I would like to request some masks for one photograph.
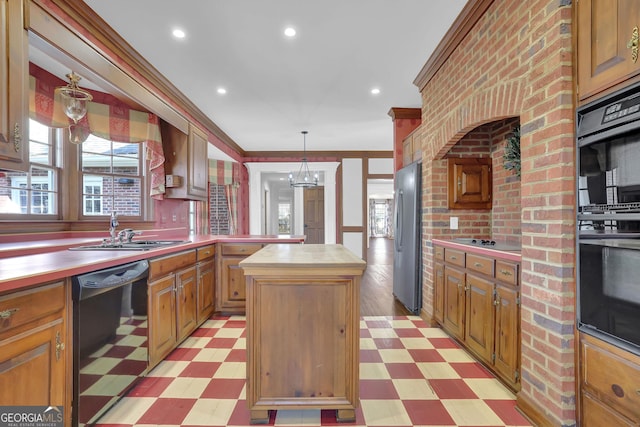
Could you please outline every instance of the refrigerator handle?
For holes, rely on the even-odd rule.
[[[401,188],[398,192],[396,200],[395,219],[395,226],[396,234],[394,239],[395,243],[396,251],[400,251],[402,246],[402,238],[403,232],[402,228],[403,208],[403,191]]]

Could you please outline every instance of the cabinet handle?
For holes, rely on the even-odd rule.
[[[451,260],[455,260],[458,258],[454,255],[453,255],[451,256],[450,257]]]
[[[495,299],[493,304],[496,306],[500,305],[501,304],[499,299]]]
[[[483,266],[484,265],[478,262],[475,262],[474,265],[475,267],[479,268]]]
[[[6,319],[10,317],[20,309],[18,308],[14,308],[10,309],[4,310],[0,312],[0,319]]]
[[[21,147],[21,136],[20,127],[19,123],[16,123],[14,127],[14,138],[13,144],[14,142],[14,148],[16,152],[19,152]]]
[[[56,347],[55,345],[56,351],[56,360],[60,360],[60,353],[65,349],[65,345],[61,340],[61,336],[59,331],[57,331],[56,334]]]
[[[638,58],[639,35],[639,30],[637,26],[635,26],[632,31],[631,39],[628,41],[627,46],[628,49],[631,49],[631,59],[633,63],[636,63]]]
[[[501,269],[500,272],[502,275],[507,276],[511,276],[512,274],[511,272],[507,270]]]
[[[458,178],[457,185],[458,185],[458,189],[461,189],[462,187],[462,183],[461,178]]]

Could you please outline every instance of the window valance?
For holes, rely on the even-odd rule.
[[[90,91],[95,99],[87,104],[87,114],[76,125],[83,131],[108,140],[126,143],[144,143],[146,157],[148,161],[151,181],[151,197],[158,199],[162,199],[165,192],[164,156],[159,123],[159,119],[155,114],[134,110],[113,96],[100,92]],[[29,82],[30,86],[29,107],[30,118],[51,128],[66,128],[74,122],[65,115],[59,95],[55,95],[55,88],[67,83],[33,64],[30,64],[30,75]]]
[[[209,159],[209,182],[213,184],[222,185],[228,185],[233,184],[238,185],[240,181],[240,164],[235,162],[217,160]]]

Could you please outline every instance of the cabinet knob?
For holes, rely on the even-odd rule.
[[[1,311],[0,312],[0,319],[6,319],[10,317],[20,309],[18,308],[11,308],[13,309],[9,309]]]
[[[638,58],[639,35],[639,30],[637,26],[635,26],[632,31],[631,39],[628,41],[627,46],[628,49],[631,49],[631,59],[633,63],[636,63]]]
[[[495,299],[493,304],[496,306],[500,305],[501,304],[499,299]]]
[[[65,345],[61,340],[61,335],[59,331],[57,331],[56,334],[56,343],[55,347],[56,351],[56,360],[60,360],[61,352],[65,349]]]

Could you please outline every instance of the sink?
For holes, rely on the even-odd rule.
[[[104,244],[88,245],[68,248],[70,250],[119,250],[142,251],[161,247],[165,247],[190,242],[189,240],[134,240],[136,241],[127,242],[120,244]]]

